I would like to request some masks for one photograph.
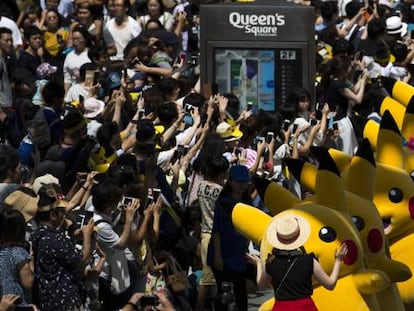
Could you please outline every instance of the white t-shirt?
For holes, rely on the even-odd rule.
[[[91,61],[88,56],[88,49],[85,49],[82,53],[78,54],[74,51],[72,51],[66,56],[63,68],[64,78],[64,83],[71,83],[73,84],[79,82],[79,70],[82,65],[86,63],[90,63]]]
[[[112,60],[123,60],[124,56],[123,52],[125,48],[130,41],[141,33],[142,29],[140,24],[136,20],[129,16],[128,17],[127,25],[123,28],[119,28],[116,23],[114,18],[108,21],[105,27],[109,32],[112,36],[117,50],[117,55],[109,57]],[[104,38],[105,41],[105,35]],[[108,42],[105,43],[108,44]]]
[[[23,44],[21,33],[16,23],[12,20],[6,17],[2,16],[1,15],[0,22],[0,27],[4,27],[10,29],[12,32],[13,45],[16,49],[17,46],[22,46]]]
[[[81,95],[83,96],[85,100],[89,98],[89,92],[88,88],[85,87],[80,84],[76,83],[77,84],[72,84],[67,93],[65,97],[65,102],[69,103],[73,101],[78,101],[79,99],[79,95]]]

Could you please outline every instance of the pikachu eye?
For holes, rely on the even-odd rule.
[[[414,181],[414,171],[411,171],[410,176],[413,181]]]
[[[403,199],[403,192],[398,188],[393,188],[389,190],[388,196],[391,202],[396,203],[398,203],[402,201]]]
[[[357,216],[352,216],[352,220],[358,230],[358,231],[362,231],[365,227],[365,222],[361,217]]]
[[[319,235],[320,239],[325,242],[331,242],[335,240],[337,235],[335,230],[331,227],[327,226],[320,228]]]

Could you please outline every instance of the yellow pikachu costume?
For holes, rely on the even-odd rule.
[[[403,263],[409,267],[411,271],[414,271],[414,184],[412,179],[408,173],[404,170],[406,161],[403,149],[402,138],[397,126],[390,113],[386,110],[381,121],[377,142],[376,154],[377,172],[376,184],[374,198],[374,202],[381,216],[384,226],[384,231],[389,241],[392,260],[393,259]],[[414,278],[412,277],[406,281],[397,284],[399,291],[407,311],[414,310]],[[340,162],[345,163],[344,158],[347,156],[337,150],[333,151],[329,151],[334,158],[341,153]],[[345,167],[340,167],[341,171],[345,170]]]
[[[260,245],[261,258],[264,262],[272,251],[272,247],[268,240],[269,228],[274,220],[285,215],[298,215],[307,220],[311,228],[310,238],[303,245],[308,254],[313,252],[326,272],[332,271],[334,260],[333,254],[343,241],[347,244],[348,252],[341,267],[340,277],[334,290],[329,292],[315,282],[313,299],[319,310],[380,310],[374,294],[383,290],[390,285],[390,281],[386,274],[377,270],[367,270],[364,266],[363,250],[358,233],[349,216],[347,209],[345,189],[334,162],[326,152],[325,161],[321,162],[316,179],[316,193],[313,201],[300,201],[292,193],[275,183],[270,183],[264,180],[258,183],[257,187],[274,217],[269,216],[255,208],[240,204],[234,208],[232,217],[234,226],[244,235]],[[274,303],[268,302],[259,310],[271,310]]]
[[[397,288],[394,283],[404,281],[411,277],[411,272],[407,266],[399,262],[390,259],[388,242],[384,234],[382,221],[378,212],[375,206],[372,202],[375,188],[376,172],[375,161],[368,140],[365,139],[358,150],[357,154],[353,157],[344,180],[347,191],[347,202],[351,218],[359,231],[366,261],[367,267],[371,269],[377,269],[386,273],[392,282],[388,288],[376,295],[381,310],[405,310]],[[314,165],[295,159],[290,159],[287,163],[290,171],[296,179],[309,189],[313,190],[315,187],[315,181],[317,169]],[[318,147],[311,150],[318,159]]]

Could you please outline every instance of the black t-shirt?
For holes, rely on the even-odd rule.
[[[285,300],[293,300],[307,298],[311,296],[313,292],[312,282],[313,268],[313,261],[314,257],[313,254],[306,254],[294,257],[282,256],[278,256],[272,261],[266,264],[266,271],[271,277],[276,299],[280,301]],[[276,293],[278,287],[290,266],[295,258],[298,258],[287,275],[278,292]]]
[[[330,82],[325,94],[325,102],[327,102],[331,111],[333,112],[336,111],[335,121],[341,119],[347,116],[348,106],[348,99],[341,93],[344,89],[350,87],[346,82],[336,79],[332,79]]]

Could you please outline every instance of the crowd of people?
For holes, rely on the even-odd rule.
[[[274,111],[267,111],[241,103],[231,90],[224,94],[205,94],[200,84],[198,58],[204,55],[198,46],[200,2],[196,1],[164,0],[29,0],[0,2],[0,311],[15,310],[202,310],[247,310],[248,287],[278,286],[265,278],[264,270],[258,267],[257,285],[254,264],[260,266],[256,247],[232,227],[231,214],[236,203],[245,203],[267,211],[254,186],[253,177],[267,178],[285,187],[302,199],[308,193],[287,171],[284,158],[300,158],[315,163],[309,148],[315,145],[336,148],[352,155],[362,138],[363,126],[368,119],[379,120],[378,108],[386,93],[381,83],[381,76],[412,82],[414,49],[410,26],[414,18],[409,0],[363,2],[356,0],[324,1],[294,1],[301,5],[315,6],[316,60],[316,98],[299,84],[291,90],[286,102],[277,104]],[[313,275],[329,288],[335,285],[340,263],[346,252],[343,248],[335,255],[339,264],[329,277],[312,257],[303,257],[307,265],[318,269],[307,275],[308,280]],[[272,260],[265,268],[268,275],[283,276]]]

